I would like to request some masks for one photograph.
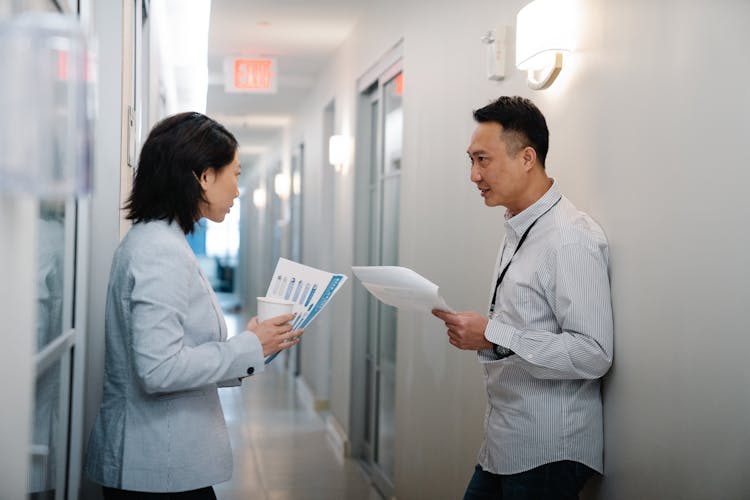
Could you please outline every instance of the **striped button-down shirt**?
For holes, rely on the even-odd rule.
[[[511,261],[500,287],[492,292],[497,294],[495,309],[485,331],[485,337],[491,342],[511,349],[515,354],[499,360],[490,348],[478,354],[485,371],[488,402],[485,418],[485,436],[479,455],[479,463],[485,470],[498,474],[518,473],[553,461],[570,460],[582,463],[599,472],[603,472],[603,437],[600,380],[612,363],[613,325],[608,267],[608,244],[602,229],[587,215],[579,210],[559,192],[554,182],[550,189],[534,204],[505,222],[506,235],[492,281],[493,289],[499,272]],[[538,218],[519,251],[513,254],[523,234]]]

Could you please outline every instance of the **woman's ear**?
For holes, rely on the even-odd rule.
[[[216,172],[213,168],[209,167],[202,172],[199,179],[201,185],[204,190],[208,188],[214,181],[216,176]]]

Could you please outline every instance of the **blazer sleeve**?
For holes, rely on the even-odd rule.
[[[139,253],[131,263],[133,286],[130,305],[132,322],[132,355],[136,374],[146,392],[151,393],[171,392],[196,388],[260,372],[264,369],[262,347],[254,332],[244,332],[224,341],[207,342],[196,346],[185,345],[184,340],[186,333],[184,326],[188,308],[191,288],[197,285],[194,264],[187,255],[167,245],[158,245],[159,248],[149,248]]]

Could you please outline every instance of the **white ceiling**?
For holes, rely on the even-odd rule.
[[[365,0],[212,0],[208,53],[209,83],[207,105],[207,113],[225,124],[236,136],[243,151],[243,164],[252,163],[260,152],[272,147],[279,139],[284,126],[297,111],[313,87],[320,73],[335,51],[347,37],[364,9]],[[235,55],[265,56],[277,58],[278,83],[276,95],[224,92],[223,62],[225,57]]]

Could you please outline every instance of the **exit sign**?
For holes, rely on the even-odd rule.
[[[272,58],[226,57],[224,64],[225,88],[226,92],[271,93],[276,93],[277,87],[277,79],[276,60]]]

